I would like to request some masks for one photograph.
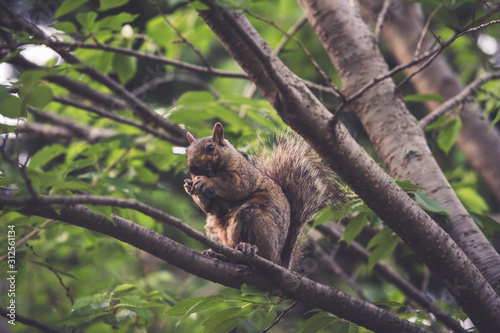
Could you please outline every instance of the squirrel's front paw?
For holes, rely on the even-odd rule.
[[[248,243],[242,242],[236,246],[236,249],[242,252],[247,255],[255,255],[259,254],[259,252],[257,246]]]
[[[205,250],[207,251],[203,251],[202,254],[208,256],[212,258],[223,260],[224,260],[227,258],[223,255],[218,253],[213,251],[214,250]]]
[[[185,179],[184,182],[184,188],[186,192],[190,195],[194,194],[193,193],[193,180],[191,179]]]
[[[196,176],[193,182],[192,189],[193,193],[197,195],[202,195],[206,197],[207,198],[214,198],[215,194],[210,190],[209,190],[207,182],[208,178],[205,176]]]

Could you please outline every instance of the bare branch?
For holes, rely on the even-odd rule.
[[[383,6],[382,7],[378,15],[374,32],[375,39],[378,43],[380,37],[380,33],[382,29],[383,25],[385,21],[388,10],[391,4],[391,0],[384,0]]]
[[[31,134],[44,136],[48,138],[58,137],[75,138],[79,138],[87,141],[90,143],[94,143],[99,141],[104,138],[108,137],[116,133],[114,130],[108,129],[104,129],[87,126],[83,126],[75,123],[70,120],[49,112],[42,112],[30,107],[30,112],[40,118],[53,124],[53,126],[32,122],[27,122],[18,126],[17,131],[21,133]]]
[[[176,33],[179,38],[194,51],[207,68],[211,68],[211,67],[206,58],[202,55],[201,51],[197,49],[194,45],[185,38],[176,26],[172,24],[172,23],[168,18],[163,12],[156,2],[155,0],[147,0],[156,10],[158,13],[164,20]]]
[[[187,145],[183,140],[176,136],[171,135],[154,128],[146,124],[138,122],[138,121],[112,113],[95,106],[82,103],[73,100],[68,98],[62,97],[54,97],[53,100],[62,104],[68,105],[85,110],[89,111],[98,115],[104,117],[114,120],[120,123],[126,124],[137,128],[147,133],[149,133],[162,139],[179,145]]]
[[[15,316],[15,320],[25,325],[36,328],[44,332],[51,333],[63,333],[63,331],[56,328],[51,327],[38,321],[31,318],[26,317],[16,313]],[[0,315],[8,319],[11,319],[8,316],[10,312],[5,309],[1,307],[0,308]]]
[[[347,97],[345,101],[338,106],[336,112],[338,112],[344,108],[348,104],[362,95],[369,89],[376,85],[378,83],[392,76],[397,73],[413,66],[425,60],[431,59],[431,61],[446,47],[453,43],[458,38],[468,33],[480,30],[488,26],[495,24],[500,23],[500,20],[494,20],[466,30],[460,33],[458,33],[434,48],[412,59],[406,63],[395,67],[386,73],[372,79],[361,88],[353,94]],[[424,68],[420,68],[415,74],[422,69]],[[428,60],[427,64],[431,62]]]
[[[459,323],[447,313],[435,305],[435,301],[427,296],[425,293],[421,292],[414,286],[402,278],[390,267],[378,261],[372,269],[384,279],[398,288],[410,299],[414,301],[424,308],[429,310],[440,321],[444,323],[450,328],[451,328],[457,333],[466,333],[466,332]],[[316,227],[319,231],[329,238],[333,242],[338,242],[343,234],[332,225],[323,224]],[[365,250],[363,246],[354,240],[347,249],[353,255],[362,259],[366,264],[370,256],[369,252]]]
[[[469,96],[475,93],[477,89],[488,81],[500,79],[500,72],[493,72],[485,75],[476,79],[468,85],[459,93],[454,97],[449,99],[444,103],[442,104],[431,113],[426,116],[420,120],[420,126],[424,129],[448,111],[457,106],[461,103]]]
[[[33,247],[27,243],[25,245],[30,249],[35,256],[41,259],[46,263],[47,267],[57,278],[60,284],[66,292],[66,296],[70,301],[72,306],[73,304],[74,306],[74,301],[73,297],[70,292],[70,288],[67,286],[65,284],[58,272],[52,267],[52,265],[48,259],[43,257],[36,252]]]
[[[155,123],[169,132],[178,137],[178,140],[182,140],[187,144],[186,134],[185,130],[180,127],[176,124],[170,122],[160,116],[146,104],[131,93],[121,85],[106,75],[85,63],[63,48],[51,46],[49,42],[49,46],[63,58],[67,63],[75,65],[75,69],[79,72],[87,75],[96,81],[106,86],[118,96],[123,99],[136,114],[147,122]],[[15,28],[25,30],[31,33],[34,37],[43,41],[54,39],[45,35],[46,34],[36,26],[21,17],[14,14],[3,0],[0,3],[0,7],[11,20]]]

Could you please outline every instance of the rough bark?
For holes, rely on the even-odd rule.
[[[474,168],[482,177],[500,204],[500,169],[497,164],[500,159],[500,131],[495,127],[490,133],[489,129],[491,125],[488,120],[479,118],[481,110],[475,109],[471,103],[466,103],[460,114],[463,124],[457,143],[459,147],[464,153]],[[389,47],[395,58],[401,63],[405,63],[413,57],[425,23],[418,6],[402,0],[395,0],[391,7],[390,14],[382,32],[383,40]],[[464,88],[458,76],[453,70],[443,55],[438,55],[428,67],[418,74],[410,81],[417,92],[425,94],[439,94],[445,99],[451,99]],[[420,49],[424,52],[432,47],[433,41],[425,36]],[[429,111],[435,109],[439,103],[433,102],[426,102]],[[415,68],[406,70],[409,74]],[[381,5],[382,1],[374,1]]]
[[[310,306],[320,308],[365,327],[376,332],[405,332],[424,333],[428,331],[387,311],[366,302],[359,300],[336,289],[313,281],[304,276],[277,265],[258,256],[247,258],[240,252],[226,247],[218,246],[224,255],[237,257],[241,260],[248,262],[259,270],[253,270],[246,266],[238,265],[208,257],[192,250],[150,229],[114,215],[112,223],[105,217],[88,209],[82,205],[68,205],[58,214],[48,204],[50,197],[43,199],[38,203],[30,199],[12,198],[12,191],[0,191],[0,209],[4,204],[18,206],[31,202],[31,204],[19,211],[24,214],[40,216],[65,222],[110,236],[147,252],[173,265],[199,277],[234,288],[239,288],[244,282],[264,290],[269,290],[271,294],[279,296],[285,295]],[[155,214],[156,209],[151,208],[152,215],[157,217],[163,214]],[[62,197],[57,197],[56,202],[63,202]],[[69,201],[78,201],[72,199],[68,197]],[[206,237],[207,242],[211,241]]]
[[[351,107],[360,119],[378,155],[391,175],[403,179],[409,179],[420,186],[425,187],[430,195],[442,203],[450,213],[447,223],[442,224],[461,248],[487,279],[492,286],[500,288],[499,282],[500,274],[494,265],[500,265],[500,256],[481,232],[464,207],[451,187],[429,149],[424,133],[417,121],[410,113],[396,92],[395,85],[391,79],[384,79],[351,103]],[[356,92],[373,79],[388,71],[388,67],[375,42],[373,34],[362,20],[358,11],[350,6],[348,1],[341,0],[326,2],[299,0],[300,4],[342,79],[344,90],[348,96]]]
[[[287,123],[308,141],[330,167],[339,174],[342,178],[415,252],[447,286],[455,298],[477,327],[486,332],[494,332],[493,327],[500,327],[500,300],[486,280],[447,234],[402,190],[394,182],[353,139],[343,125],[334,123],[334,117],[312,94],[307,88],[279,59],[242,14],[237,11],[228,11],[210,5],[210,9],[198,12],[220,40],[226,49],[244,70]],[[331,11],[321,11],[321,18],[328,18],[329,25],[339,29]],[[352,51],[362,53],[374,48],[373,40],[370,45]],[[377,69],[382,70],[386,68],[386,64],[380,64]],[[394,91],[387,91],[386,95],[392,95]],[[393,116],[404,116],[404,114],[393,114]],[[344,24],[353,25],[352,21]],[[403,138],[398,137],[399,144]],[[405,141],[407,136],[402,133]],[[408,159],[413,155],[408,154]]]

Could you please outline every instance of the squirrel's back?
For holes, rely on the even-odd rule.
[[[290,220],[290,226],[284,247],[282,251],[282,261],[290,267],[295,268],[300,258],[300,237],[305,225],[315,213],[329,204],[337,200],[341,200],[343,196],[335,180],[335,174],[321,162],[319,157],[311,147],[298,135],[288,130],[277,135],[276,141],[271,149],[266,149],[260,154],[252,158],[254,164],[280,186],[290,204],[291,215]]]

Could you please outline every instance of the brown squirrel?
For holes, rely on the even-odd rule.
[[[266,150],[261,154],[247,158],[235,149],[224,137],[222,124],[216,123],[211,136],[196,140],[190,132],[187,136],[190,144],[186,151],[188,168],[192,178],[185,180],[184,188],[202,210],[207,214],[206,227],[207,236],[216,241],[247,253],[256,253],[267,259],[285,267],[295,269],[300,259],[300,237],[305,225],[318,210],[342,197],[341,191],[333,180],[334,173],[318,161],[318,157],[302,138],[295,134],[280,135],[271,152]],[[210,251],[205,251],[216,258],[220,256]]]

